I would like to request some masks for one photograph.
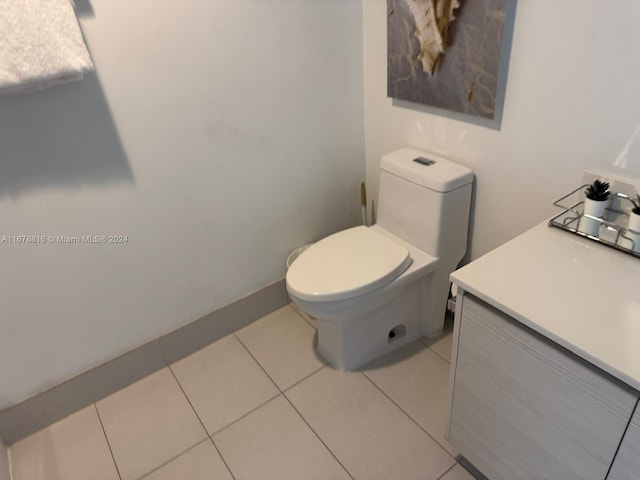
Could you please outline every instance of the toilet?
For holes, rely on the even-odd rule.
[[[304,312],[317,319],[318,351],[333,367],[342,370],[355,370],[374,359],[422,336],[436,336],[442,331],[449,289],[449,275],[458,265],[466,252],[473,173],[467,168],[437,155],[407,148],[381,156],[377,223],[371,227],[359,226],[340,231],[313,244],[299,256],[287,271],[286,285],[290,298]]]

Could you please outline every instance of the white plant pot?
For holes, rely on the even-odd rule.
[[[592,217],[603,218],[605,210],[609,200],[596,201],[585,197],[584,206],[584,215],[588,215]],[[590,218],[583,216],[580,220],[578,230],[582,232],[595,237],[599,236],[599,231],[602,224],[594,218]]]
[[[633,230],[639,233],[634,233],[630,231],[625,232],[627,233],[624,235],[634,241],[633,248],[634,252],[640,252],[640,218],[640,214],[636,214],[631,211],[629,215],[628,229]]]

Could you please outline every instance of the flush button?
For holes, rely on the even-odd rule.
[[[420,156],[412,160],[415,162],[425,166],[430,166],[436,163],[436,161]]]

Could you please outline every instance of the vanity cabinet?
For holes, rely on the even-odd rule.
[[[637,406],[621,444],[613,464],[607,480],[640,480],[640,412]]]
[[[616,454],[637,402],[637,392],[616,379],[486,303],[468,293],[462,296],[456,317],[452,366],[452,388],[448,434],[449,442],[485,475],[492,480],[540,479],[575,480],[604,480],[611,466],[610,480],[640,479],[640,415],[636,413],[615,462]]]

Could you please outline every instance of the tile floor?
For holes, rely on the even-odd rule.
[[[230,479],[267,480],[360,479],[364,480],[403,479],[474,480],[455,460],[456,452],[443,437],[447,403],[451,336],[450,329],[437,340],[421,339],[353,373],[343,373],[333,369],[314,353],[315,327],[288,305],[254,323],[19,442],[10,448],[13,480],[181,480]]]

